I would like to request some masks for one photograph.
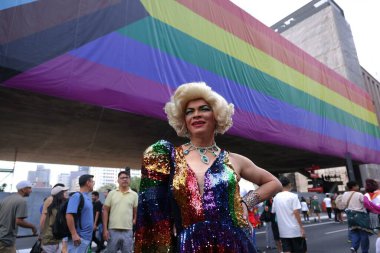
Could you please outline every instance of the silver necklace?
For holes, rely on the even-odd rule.
[[[206,164],[209,164],[209,159],[207,155],[207,152],[209,152],[215,157],[216,157],[218,152],[221,149],[214,143],[213,145],[206,147],[197,147],[191,142],[189,142],[183,145],[188,148],[184,150],[184,155],[188,155],[191,151],[195,150],[198,151],[199,154],[202,162]]]

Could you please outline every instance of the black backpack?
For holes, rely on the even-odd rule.
[[[66,216],[66,212],[69,200],[65,201],[67,202],[62,203],[57,212],[55,220],[52,226],[52,233],[55,239],[62,239],[66,237],[71,237],[71,234],[69,229],[67,225]],[[81,216],[81,212],[83,208],[84,204],[84,198],[82,193],[78,192],[80,195],[80,200],[76,214],[73,214],[75,223],[76,225],[79,221],[79,227],[82,228],[80,220]]]

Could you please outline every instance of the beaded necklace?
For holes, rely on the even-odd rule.
[[[217,152],[221,149],[214,143],[213,145],[206,147],[197,147],[191,142],[189,142],[183,145],[186,147],[188,147],[188,148],[184,150],[184,155],[188,155],[191,151],[195,150],[199,153],[201,161],[205,164],[209,164],[209,159],[207,156],[207,152],[209,152],[215,157],[217,156]]]

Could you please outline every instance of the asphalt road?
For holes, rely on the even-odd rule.
[[[347,242],[348,238],[348,232],[347,223],[336,223],[333,221],[327,221],[325,220],[320,223],[316,223],[304,224],[307,239],[308,253],[349,253],[350,251],[351,244]],[[259,249],[264,253],[277,253],[277,250],[269,250],[265,249],[265,231],[262,227],[257,234],[257,244]],[[369,253],[375,253],[375,244],[377,236],[373,234],[370,238],[370,248]]]
[[[347,223],[342,224],[331,221],[325,220],[319,223],[304,224],[306,232],[307,239],[308,253],[349,253],[350,244],[347,241]],[[35,241],[37,237],[30,237],[28,238],[20,238],[16,240],[16,247],[18,253],[29,253],[31,248]],[[257,233],[257,244],[260,250],[264,253],[277,253],[277,250],[265,250],[265,232],[264,228],[260,228]],[[370,253],[375,253],[375,247],[376,235],[370,236]]]

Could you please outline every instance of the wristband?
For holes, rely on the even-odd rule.
[[[246,208],[251,209],[259,203],[261,202],[261,198],[259,194],[255,191],[252,190],[247,193],[247,194],[242,197],[242,203],[243,203],[248,207]]]

